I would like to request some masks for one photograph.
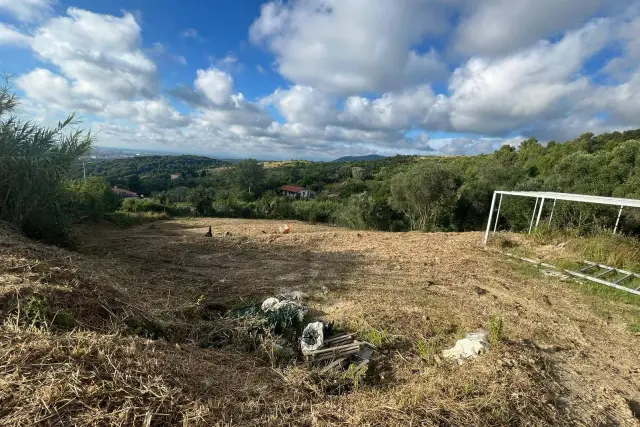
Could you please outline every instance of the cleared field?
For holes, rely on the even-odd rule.
[[[640,399],[639,335],[631,327],[640,316],[640,301],[585,294],[581,286],[540,272],[481,245],[481,233],[388,233],[356,231],[291,222],[292,234],[278,235],[279,222],[254,220],[192,219],[154,223],[124,230],[108,225],[84,227],[79,254],[28,242],[10,232],[0,231],[0,307],[5,318],[0,353],[0,418],[10,425],[56,424],[191,425],[417,425],[453,426],[530,425],[639,426],[632,410]],[[303,290],[313,315],[380,343],[370,374],[358,387],[337,395],[327,391],[309,370],[292,362],[276,363],[259,349],[244,348],[235,342],[215,348],[200,348],[201,336],[236,329],[238,320],[193,318],[195,302],[202,301],[215,312],[248,305],[285,290]],[[466,333],[487,326],[493,317],[503,319],[504,337],[487,355],[459,366],[434,357]],[[68,310],[73,317],[75,330],[26,324],[16,317],[16,305],[20,300],[22,317],[34,295],[43,299],[53,311]],[[163,339],[145,340],[126,331],[152,331],[151,325],[162,325]],[[202,237],[211,224],[214,238]]]

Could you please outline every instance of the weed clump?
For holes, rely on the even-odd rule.
[[[487,324],[487,328],[489,335],[489,342],[493,347],[497,347],[504,338],[504,322],[502,318],[495,315],[492,315],[489,319]]]

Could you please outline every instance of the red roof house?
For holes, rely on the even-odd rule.
[[[284,195],[292,197],[307,198],[314,198],[316,194],[313,190],[308,190],[303,187],[292,185],[285,185],[278,188],[279,191]]]

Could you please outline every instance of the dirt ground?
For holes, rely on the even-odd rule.
[[[314,388],[300,368],[275,368],[253,359],[251,354],[229,349],[201,349],[187,339],[177,345],[189,356],[174,356],[172,344],[159,340],[145,343],[176,363],[182,363],[184,401],[197,402],[193,425],[506,425],[640,426],[640,420],[632,412],[640,400],[640,335],[629,329],[629,322],[640,315],[640,305],[616,300],[598,300],[580,291],[579,285],[539,273],[536,269],[500,254],[496,248],[484,249],[481,233],[389,233],[346,230],[334,227],[290,222],[291,234],[279,234],[280,221],[217,219],[187,219],[154,223],[128,229],[107,225],[86,225],[81,230],[82,243],[63,267],[84,271],[80,278],[95,284],[106,283],[157,318],[174,318],[200,299],[227,309],[245,306],[283,291],[302,290],[315,316],[366,336],[376,332],[383,342],[377,355],[376,379],[346,394],[331,395]],[[485,356],[460,366],[441,361],[436,355],[466,333],[485,327],[493,315],[503,319],[505,339]],[[0,245],[0,255],[6,260],[13,256],[12,267],[35,256],[22,247]],[[27,272],[0,271],[0,288],[15,287]],[[9,398],[7,367],[0,383],[0,403]],[[128,346],[138,346],[143,339],[126,337]],[[148,425],[163,425],[163,419],[150,417]],[[20,341],[23,335],[6,335],[5,340]],[[154,364],[158,377],[171,375]],[[203,237],[209,225],[213,227],[213,238]],[[74,420],[88,423],[77,411]]]

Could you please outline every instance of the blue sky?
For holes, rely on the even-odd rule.
[[[636,0],[391,0],[202,1],[138,0],[121,1],[69,0],[0,0],[0,70],[13,75],[12,85],[21,98],[20,115],[49,124],[74,111],[83,117],[83,127],[97,133],[99,145],[196,153],[228,157],[251,156],[266,159],[302,158],[324,160],[346,155],[377,154],[474,154],[492,151],[506,144],[515,145],[531,135],[542,141],[570,139],[588,131],[596,133],[640,127],[640,2]]]

